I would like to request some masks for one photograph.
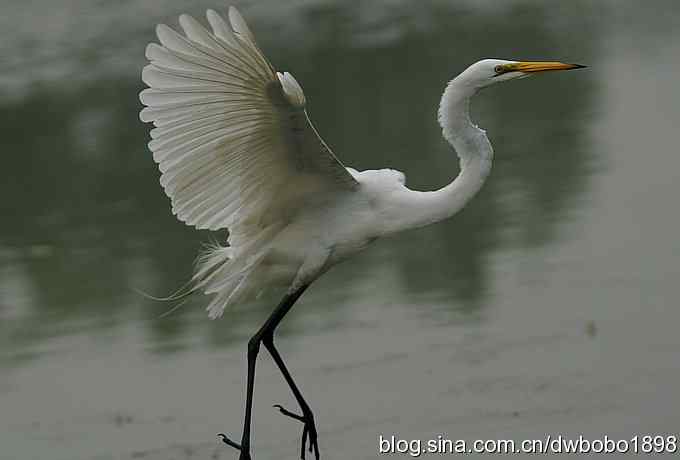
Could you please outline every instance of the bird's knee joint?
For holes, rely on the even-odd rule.
[[[253,337],[248,341],[247,351],[248,349],[248,356],[250,357],[254,357],[258,354],[262,337],[258,335]]]
[[[273,346],[274,342],[274,335],[273,331],[269,332],[268,330],[262,337],[262,341],[263,343],[266,347]]]

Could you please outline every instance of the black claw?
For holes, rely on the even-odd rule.
[[[319,460],[320,455],[319,452],[318,443],[316,435],[316,433],[312,434],[314,435],[310,434],[309,453],[315,452],[314,453],[316,460]]]
[[[307,423],[304,417],[289,411],[281,406],[277,404],[272,406],[278,409],[282,414],[297,420],[303,423]]]
[[[314,451],[316,460],[318,460],[320,459],[320,455],[319,450],[318,443],[315,439],[314,444]]]
[[[272,406],[277,408],[282,414],[299,421],[303,423],[304,425],[302,436],[300,455],[301,460],[305,460],[306,450],[315,455],[315,459],[319,460],[320,457],[316,429],[312,417],[305,417],[294,413],[284,408],[280,405],[277,404]],[[309,446],[307,446],[307,441],[309,438]]]
[[[305,460],[305,448],[307,440],[308,433],[308,429],[306,425],[303,429],[302,439],[301,446],[301,460]]]
[[[229,439],[225,434],[221,433],[218,434],[218,435],[224,443],[240,451],[242,450],[242,449],[241,445]]]

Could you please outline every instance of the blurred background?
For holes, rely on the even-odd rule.
[[[345,163],[360,169],[390,167],[405,171],[410,188],[431,189],[445,185],[458,171],[457,158],[441,137],[435,113],[444,84],[469,64],[484,57],[575,62],[591,66],[584,71],[547,75],[495,87],[477,96],[473,110],[477,122],[487,130],[496,152],[495,170],[479,196],[453,220],[376,243],[362,255],[332,270],[307,293],[282,325],[278,344],[316,415],[324,460],[377,458],[379,435],[407,438],[543,438],[546,434],[596,437],[678,433],[680,243],[678,127],[680,123],[678,2],[607,1],[410,1],[236,1],[275,67],[292,72],[305,88],[311,116],[323,137]],[[158,182],[159,173],[146,147],[149,129],[138,118],[144,50],[158,21],[175,26],[179,13],[188,12],[202,19],[206,8],[227,9],[219,0],[179,1],[3,0],[0,21],[0,123],[3,135],[0,185],[0,459],[233,459],[237,452],[217,442],[218,431],[241,437],[246,342],[278,299],[268,299],[209,322],[200,296],[168,317],[158,318],[172,305],[145,300],[135,289],[163,296],[183,284],[203,243],[226,235],[194,231],[175,220]],[[297,458],[300,426],[277,413],[270,405],[296,406],[270,358],[264,353],[259,362],[255,401],[254,452],[258,459]]]

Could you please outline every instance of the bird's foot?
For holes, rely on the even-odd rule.
[[[318,436],[313,416],[311,412],[303,413],[303,415],[299,415],[287,410],[280,405],[274,405],[273,407],[277,408],[284,415],[294,419],[304,424],[302,436],[300,456],[301,460],[305,460],[305,457],[307,440],[309,440],[309,444],[308,449],[310,453],[314,453],[315,459],[319,460],[320,457],[318,443]]]
[[[230,439],[223,433],[219,433],[218,435],[224,443],[240,451],[239,460],[252,460],[248,449],[244,449],[241,444],[235,442]]]

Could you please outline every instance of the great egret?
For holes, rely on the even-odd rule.
[[[256,43],[253,35],[236,8],[229,8],[229,24],[213,10],[206,11],[211,32],[187,14],[178,18],[186,37],[161,24],[156,30],[160,44],[150,43],[145,51],[150,64],[143,69],[142,80],[150,87],[141,92],[141,121],[154,123],[149,146],[162,174],[160,181],[172,204],[172,211],[181,221],[200,229],[229,229],[227,244],[213,246],[202,255],[185,294],[198,291],[215,295],[207,308],[210,318],[220,317],[228,306],[257,297],[264,288],[285,288],[285,296],[248,343],[248,366],[244,426],[240,444],[221,434],[222,441],[240,451],[240,459],[250,459],[250,431],[256,359],[261,343],[270,353],[300,406],[301,416],[276,405],[282,413],[303,423],[301,456],[304,460],[307,444],[318,460],[319,451],[314,417],[274,345],[274,330],[308,286],[328,269],[383,236],[441,221],[455,214],[480,190],[491,169],[493,151],[485,132],[469,120],[470,98],[479,90],[493,84],[528,76],[537,72],[576,69],[584,66],[554,62],[529,62],[487,59],[476,62],[447,84],[437,114],[444,136],[460,157],[460,174],[448,185],[436,191],[420,192],[406,188],[404,173],[390,169],[359,171],[344,166],[319,136],[308,117],[304,92],[292,74],[276,72]]]

